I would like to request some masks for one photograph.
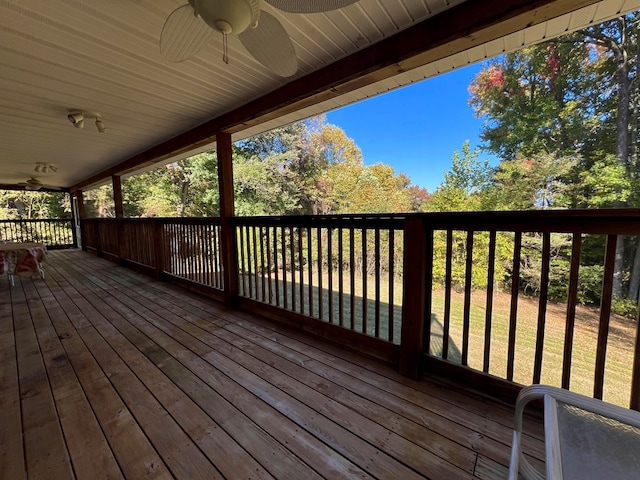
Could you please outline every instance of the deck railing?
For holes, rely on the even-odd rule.
[[[399,344],[401,325],[403,217],[381,216],[292,217],[239,217],[235,219],[239,273],[238,295],[299,315],[395,344]]]
[[[229,220],[236,241],[231,263],[235,285],[225,286],[220,218],[83,220],[84,247],[202,289],[220,293],[227,288],[244,308],[290,321],[322,335],[398,364],[404,373],[417,376],[422,369],[456,376],[511,401],[523,383],[550,383],[638,409],[640,405],[640,346],[636,321],[611,314],[616,241],[627,235],[626,244],[634,248],[640,238],[640,210],[614,210],[610,211],[560,211],[429,214],[398,216],[277,217],[237,217]],[[599,308],[586,309],[578,304],[587,271],[598,274]],[[590,259],[601,257],[598,265],[584,265],[585,251]]]
[[[223,290],[222,268],[220,246],[220,220],[216,218],[161,218],[119,219],[94,218],[82,220],[83,248],[118,261],[129,263],[160,276],[167,276],[217,290]]]
[[[70,248],[75,246],[74,230],[72,219],[38,219],[36,220],[0,220],[0,241],[15,242],[33,242],[45,244],[49,249],[64,248]]]

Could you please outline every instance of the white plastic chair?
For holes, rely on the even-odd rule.
[[[524,480],[597,479],[640,479],[640,413],[562,389],[543,385],[533,385],[523,389],[517,399],[515,413],[515,423],[509,473],[509,480],[517,480],[519,473]],[[527,404],[535,399],[544,399],[545,456],[546,476],[531,465],[522,454],[521,443],[523,412]]]

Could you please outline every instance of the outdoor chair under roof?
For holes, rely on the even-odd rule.
[[[533,385],[523,389],[518,396],[515,412],[515,422],[509,476],[509,480],[516,480],[519,473],[524,480],[535,479],[627,479],[640,478],[640,413],[562,389],[543,385]],[[544,403],[545,452],[546,476],[531,465],[523,455],[521,440],[524,408],[532,401],[542,399]]]

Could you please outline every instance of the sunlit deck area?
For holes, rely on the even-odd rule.
[[[45,280],[18,279],[12,288],[5,277],[0,277],[0,479],[46,479],[151,478],[207,479],[273,478],[310,479],[317,478],[505,478],[509,458],[513,410],[453,384],[430,378],[417,382],[398,375],[391,367],[287,328],[225,307],[221,304],[80,251],[54,251],[48,255]],[[526,451],[535,459],[542,458],[541,426],[533,422],[525,439]]]

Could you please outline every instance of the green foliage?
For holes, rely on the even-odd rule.
[[[239,157],[234,163],[234,187],[236,203],[236,215],[280,215],[298,210],[300,206],[300,199],[298,186],[293,180],[294,174],[290,169],[283,167],[280,155],[276,155],[262,159],[256,156],[245,159]]]
[[[419,211],[429,198],[428,192],[411,184],[410,180],[405,174],[396,174],[389,165],[380,164],[365,166],[360,149],[339,127],[327,124],[324,117],[317,117],[310,120],[291,124],[236,143],[233,148],[234,188],[236,215],[332,214],[347,213],[383,213]],[[215,152],[207,152],[123,180],[123,199],[125,216],[216,216],[219,210],[219,198],[217,186],[217,164]],[[113,216],[113,202],[109,187],[88,194],[89,211],[95,216]]]
[[[638,304],[633,300],[628,298],[618,297],[612,298],[611,311],[616,314],[629,318],[633,319],[637,318],[638,312]]]
[[[70,205],[68,195],[64,193],[60,192],[16,191],[0,191],[0,220],[19,219],[70,218]]]
[[[581,265],[579,273],[578,301],[583,304],[599,304],[601,296],[602,285],[602,281],[604,273],[604,267],[601,265]]]
[[[111,185],[103,185],[103,186],[89,190],[84,192],[84,201],[85,215],[89,218],[94,218],[98,217],[105,218],[111,218],[115,217],[115,208],[113,198],[113,190]]]
[[[470,142],[468,140],[463,143],[461,151],[455,150],[452,159],[452,165],[451,170],[444,173],[444,187],[462,191],[464,195],[469,196],[483,191],[490,185],[493,172],[488,159],[482,161],[479,159],[480,153],[480,149],[471,150]]]
[[[631,196],[633,188],[632,183],[626,168],[618,160],[614,155],[606,155],[604,158],[596,160],[590,168],[579,172],[580,186],[580,190],[577,196],[577,201],[579,206],[590,208],[599,208],[615,206],[627,202]]]
[[[444,182],[438,187],[426,206],[427,211],[475,211],[493,209],[493,201],[489,190],[494,172],[490,166],[488,159],[481,161],[479,149],[471,150],[469,141],[465,141],[460,151],[454,151],[451,170],[444,173]]]
[[[473,267],[471,273],[471,289],[487,289],[489,262],[489,248],[490,236],[489,232],[478,231],[473,233]],[[458,289],[464,288],[466,280],[466,254],[468,237],[466,232],[454,231],[452,235],[451,275],[452,287]],[[434,250],[433,283],[440,286],[446,285],[447,231],[437,231],[434,235]],[[496,235],[496,261],[494,265],[494,283],[499,286],[508,275],[508,262],[504,261],[509,257],[509,253],[512,248],[512,235],[501,233]]]
[[[590,102],[596,85],[597,72],[593,69],[589,48],[581,41],[551,41],[504,55],[491,62],[479,72],[469,87],[471,98],[470,102],[478,116],[486,119],[481,135],[488,149],[504,159],[514,158],[518,154],[528,156],[544,152],[557,152],[561,155],[571,154],[589,138],[590,132],[588,127],[594,115]]]
[[[565,208],[571,205],[569,176],[578,161],[572,157],[557,157],[546,154],[539,154],[529,157],[518,155],[512,160],[502,160],[495,174],[493,187],[497,198],[497,207],[501,209],[517,210],[537,208],[541,209],[552,208]]]

